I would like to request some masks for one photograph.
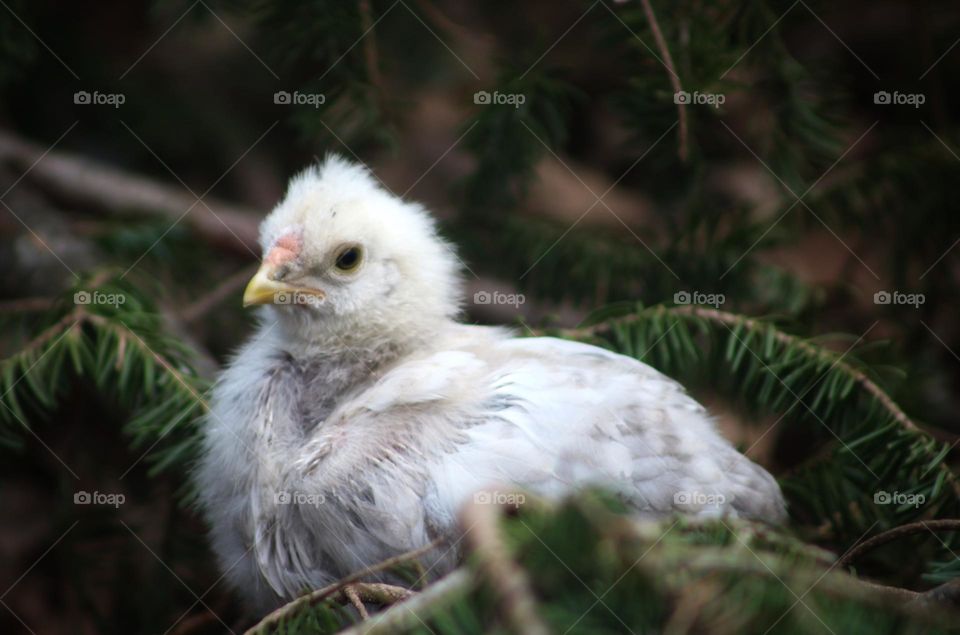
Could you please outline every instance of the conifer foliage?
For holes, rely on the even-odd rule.
[[[960,622],[959,332],[956,326],[960,224],[954,184],[960,165],[955,75],[960,69],[960,9],[938,0],[925,9],[896,3],[759,0],[479,3],[421,0],[219,0],[113,3],[103,10],[6,0],[0,8],[0,307],[0,452],[12,556],[1,569],[0,628],[3,632],[349,633],[948,633]],[[463,258],[468,321],[512,324],[521,335],[550,335],[592,343],[645,362],[676,379],[716,412],[723,432],[776,476],[788,500],[790,522],[780,529],[729,518],[638,522],[607,492],[589,491],[555,504],[517,490],[510,505],[476,506],[463,512],[463,564],[433,584],[415,551],[303,596],[269,615],[249,615],[235,602],[207,548],[190,481],[212,381],[251,327],[238,298],[257,256],[256,225],[292,172],[328,151],[365,163],[398,195],[428,203]],[[384,569],[409,582],[403,586],[376,582]]]

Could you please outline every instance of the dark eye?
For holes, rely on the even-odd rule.
[[[356,269],[362,261],[362,250],[358,247],[354,246],[346,248],[340,252],[336,259],[335,266],[342,271],[350,271]]]

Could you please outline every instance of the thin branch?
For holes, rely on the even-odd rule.
[[[43,297],[31,297],[29,298],[20,298],[4,301],[0,301],[0,313],[16,313],[39,312],[48,310],[56,304],[54,299]]]
[[[202,203],[197,203],[196,198],[182,188],[166,185],[99,163],[87,158],[55,150],[45,153],[45,149],[6,130],[0,130],[0,161],[14,165],[29,172],[29,179],[54,193],[102,212],[117,215],[141,215],[167,217],[172,222],[183,222],[211,243],[233,251],[245,257],[258,252],[257,236],[260,217],[254,210],[205,197]]]
[[[858,384],[887,410],[896,421],[909,430],[916,432],[921,432],[919,426],[891,399],[887,393],[872,380],[861,370],[844,361],[840,360],[836,365],[845,372],[853,376]],[[762,325],[769,326],[769,324],[753,319],[727,312],[695,306],[674,307],[668,311],[677,314],[688,314],[727,324],[742,325],[748,328],[754,328]],[[795,346],[812,355],[824,356],[824,350],[799,337],[788,334],[778,329],[774,329],[774,337],[777,341],[790,346]]]
[[[385,119],[389,119],[382,76],[379,66],[379,60],[376,37],[372,30],[374,24],[370,0],[359,0],[359,9],[361,20],[361,27],[366,35],[363,41],[363,48],[366,68],[368,79],[373,87],[376,95],[376,100]]]
[[[676,96],[683,90],[669,49],[649,0],[640,1],[657,45],[669,74],[669,78]],[[677,103],[679,123],[678,138],[678,155],[681,161],[686,162],[688,158],[688,150],[687,146],[688,130],[686,111],[686,105],[682,103]]]
[[[362,620],[366,621],[370,617],[364,604],[369,603],[387,606],[404,601],[414,596],[416,592],[397,586],[380,583],[352,583],[333,590],[324,596],[322,600],[330,600],[344,605],[351,604],[356,608]],[[275,610],[253,627],[245,632],[245,635],[260,635],[270,632],[285,619],[293,616],[310,606],[318,604],[322,599],[303,603],[300,598]]]
[[[347,600],[353,602],[354,598],[358,599],[364,602],[388,605],[403,601],[413,596],[415,592],[400,586],[381,583],[353,583],[344,587],[331,597],[337,597],[342,604]]]
[[[468,504],[460,511],[461,526],[465,528],[467,541],[478,558],[478,565],[487,578],[494,593],[499,597],[504,613],[514,632],[526,635],[549,635],[550,630],[539,615],[531,584],[526,573],[510,556],[500,532],[499,522],[504,506],[487,504]]]
[[[363,601],[360,596],[357,585],[346,585],[340,592],[343,596],[347,598],[357,611],[362,621],[368,620],[370,616]]]
[[[120,346],[125,347],[128,343],[139,348],[144,355],[152,358],[179,383],[196,397],[206,411],[209,405],[200,397],[189,383],[187,375],[168,362],[166,358],[150,348],[140,337],[125,325],[118,325],[103,316],[91,313],[78,306],[30,341],[16,353],[6,358],[0,360],[0,364],[7,363],[12,359],[34,351],[65,330],[69,330],[83,323],[94,324],[102,328],[112,330],[121,342]],[[127,333],[133,335],[133,340],[127,340]]]
[[[357,582],[362,578],[372,574],[392,568],[409,561],[417,559],[435,549],[440,545],[444,543],[444,539],[437,539],[422,547],[393,557],[354,573],[330,585],[303,595],[270,613],[257,624],[246,631],[245,635],[258,635],[268,633],[286,617],[294,614],[308,607],[313,606],[333,596],[347,598],[341,591],[348,586],[352,586],[360,593]],[[366,587],[373,588],[369,583]],[[392,585],[380,585],[386,587]]]
[[[390,635],[422,628],[426,618],[420,616],[429,613],[435,613],[444,605],[448,605],[462,598],[473,585],[473,580],[466,569],[461,568],[454,571],[413,596],[401,605],[392,607],[372,616],[369,620],[342,631],[338,635]]]
[[[185,323],[191,323],[204,316],[233,293],[242,288],[253,275],[256,267],[249,267],[240,270],[227,278],[211,291],[205,294],[196,301],[188,305],[178,313],[180,320]]]
[[[69,324],[71,329],[76,323],[84,320],[89,315],[79,307],[65,315],[53,325],[46,329],[27,343],[17,352],[1,360],[0,363],[5,363],[16,357],[19,357],[32,352],[62,332]]]
[[[142,354],[151,358],[179,383],[184,389],[192,395],[195,400],[201,407],[204,412],[208,412],[210,407],[206,401],[189,382],[190,377],[170,363],[165,357],[154,350],[135,332],[125,324],[118,325],[101,316],[92,314],[85,314],[83,319],[97,324],[103,328],[112,330],[118,338],[124,337],[127,332],[134,337],[129,341],[132,346],[139,348]]]
[[[413,561],[430,552],[446,542],[444,538],[438,538],[423,546],[418,548],[398,555],[354,573],[331,585],[325,589],[336,589],[348,584],[355,582],[369,575],[393,568],[409,561]],[[322,589],[314,593],[319,593],[323,591]]]
[[[836,366],[854,377],[856,382],[868,393],[875,398],[894,419],[907,429],[916,432],[922,432],[918,425],[893,401],[888,394],[861,370],[844,361],[840,360]],[[708,309],[696,306],[670,308],[670,312],[677,314],[688,314],[727,324],[742,325],[748,328],[753,328],[770,325],[752,318],[748,318],[731,313],[713,309]],[[790,346],[795,346],[812,355],[824,356],[824,350],[799,337],[774,329],[774,337],[778,342]]]
[[[846,567],[866,553],[878,547],[906,536],[927,532],[942,531],[960,531],[960,519],[942,519],[938,520],[928,520],[911,523],[888,530],[860,543],[837,561],[837,567],[842,568]]]
[[[206,632],[218,619],[217,615],[208,609],[203,612],[186,618],[181,621],[177,628],[172,631],[172,635],[189,635],[196,632]]]
[[[853,376],[857,384],[879,402],[897,422],[910,431],[924,433],[920,428],[893,400],[890,396],[861,370],[844,361],[836,361],[836,367]],[[764,321],[720,310],[691,305],[672,307],[658,307],[659,311],[668,314],[696,317],[731,326],[742,326],[748,329],[772,328],[772,325]],[[632,321],[636,317],[631,315],[602,322],[586,328],[565,329],[560,331],[561,336],[571,338],[595,336],[610,330],[616,325]],[[811,355],[822,357],[832,355],[831,351],[820,348],[801,338],[773,328],[773,336],[776,341],[787,346],[796,347]]]

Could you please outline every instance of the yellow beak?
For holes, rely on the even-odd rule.
[[[271,277],[274,271],[274,266],[265,262],[246,286],[243,297],[243,306],[247,307],[255,305],[272,304],[305,304],[322,302],[326,294],[321,290],[295,286],[275,280]]]

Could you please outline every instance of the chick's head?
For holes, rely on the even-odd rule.
[[[401,200],[382,188],[366,169],[334,156],[292,178],[284,199],[264,220],[259,230],[264,262],[244,292],[244,305],[268,305],[268,311],[294,334],[311,340],[326,334],[355,337],[427,334],[439,321],[452,319],[458,311],[460,280],[457,256],[437,233],[434,220],[422,206]]]

